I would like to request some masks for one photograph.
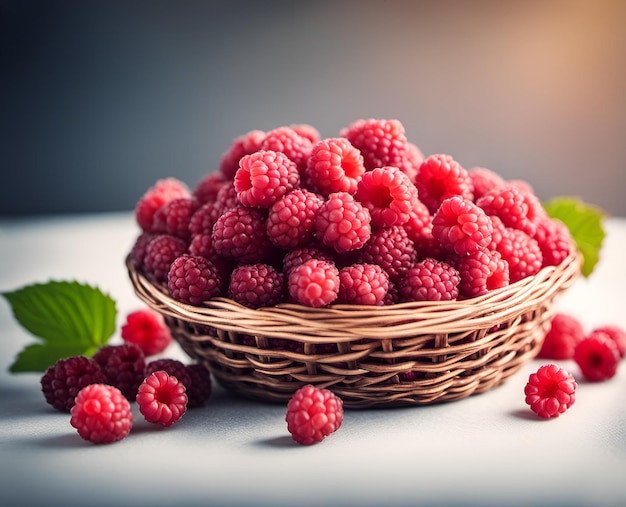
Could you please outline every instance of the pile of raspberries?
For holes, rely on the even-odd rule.
[[[233,140],[214,171],[207,174],[193,189],[174,177],[158,180],[137,202],[134,215],[141,230],[130,253],[134,264],[154,283],[166,287],[173,299],[197,306],[214,297],[227,297],[251,309],[287,302],[319,308],[334,304],[385,305],[411,301],[468,299],[479,296],[537,273],[542,267],[560,264],[570,253],[571,239],[568,227],[548,215],[529,184],[520,180],[506,180],[490,169],[478,166],[467,170],[448,154],[423,155],[419,147],[407,139],[402,123],[395,119],[360,119],[341,129],[336,137],[324,138],[309,124],[286,125],[269,131],[253,130]]]

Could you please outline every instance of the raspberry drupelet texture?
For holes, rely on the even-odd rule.
[[[541,348],[537,356],[538,358],[542,358],[559,360],[572,359],[574,355],[574,351],[578,343],[584,339],[585,335],[584,327],[579,319],[572,315],[565,313],[556,313],[552,319]]]
[[[217,194],[222,186],[227,180],[221,172],[212,172],[203,177],[192,190],[192,196],[196,199],[200,206],[210,202],[214,202],[216,200]]]
[[[143,231],[152,232],[154,220],[154,215],[158,209],[171,200],[182,197],[187,198],[191,197],[191,192],[185,183],[175,178],[171,177],[159,180],[151,187],[144,194],[138,201],[135,207],[135,217],[138,224]]]
[[[505,180],[497,173],[489,169],[482,167],[473,167],[468,171],[472,184],[475,201],[484,195],[495,189],[505,185]]]
[[[566,411],[574,404],[577,385],[572,374],[554,364],[547,364],[541,366],[536,372],[531,374],[524,389],[525,401],[538,416],[546,419],[557,417]]]
[[[302,135],[295,129],[289,126],[284,126],[268,131],[261,144],[261,149],[274,151],[283,153],[295,163],[300,174],[304,173],[308,159],[311,153],[313,143],[307,135]]]
[[[188,400],[185,386],[175,377],[162,370],[158,370],[148,375],[142,383],[139,388],[136,399],[140,412],[148,422],[161,425],[165,427],[169,427],[179,421],[186,412]]]
[[[275,247],[270,241],[266,228],[266,216],[258,209],[241,206],[230,209],[218,218],[213,229],[213,247],[217,254],[240,263],[252,263],[263,262],[268,259]]]
[[[164,371],[170,375],[176,377],[185,387],[190,389],[192,384],[192,378],[188,370],[188,365],[186,365],[182,362],[176,359],[170,358],[158,358],[160,359],[155,359],[147,363],[144,372],[144,378],[155,372],[160,370]]]
[[[541,213],[539,204],[534,196],[509,185],[503,187],[499,187],[492,190],[477,200],[476,204],[482,208],[488,215],[495,215],[499,217],[505,226],[516,229],[522,230],[532,237],[535,233],[536,229]]]
[[[401,165],[398,166],[400,170],[406,174],[410,181],[414,184],[417,173],[425,158],[423,153],[419,147],[408,140],[405,157]]]
[[[225,180],[232,180],[239,167],[239,162],[242,157],[260,150],[266,135],[264,131],[254,129],[241,136],[236,137],[232,142],[227,151],[222,154],[218,167],[219,171]]]
[[[596,332],[600,332],[604,333],[610,337],[615,343],[617,347],[620,358],[624,358],[626,355],[626,331],[622,328],[616,325],[606,325],[594,329],[591,334]]]
[[[215,200],[202,205],[194,212],[189,221],[189,236],[192,237],[199,234],[211,234],[214,224],[218,217],[217,210],[217,204]]]
[[[291,270],[288,279],[288,292],[295,302],[307,306],[317,308],[326,306],[332,303],[337,299],[339,290],[340,282],[339,272],[336,266],[332,263],[326,261],[314,259],[310,259]]]
[[[543,256],[540,248],[538,242],[523,231],[518,229],[506,228],[501,240],[496,245],[497,251],[501,254],[503,259],[507,261],[509,268],[510,284],[538,273],[543,265]]]
[[[492,290],[505,287],[509,285],[509,272],[508,263],[501,256],[499,252],[487,250],[481,250],[461,256],[455,256],[451,257],[450,262],[459,272],[461,279],[459,286],[459,295],[464,298],[471,298],[483,295]]]
[[[576,345],[573,358],[585,378],[592,382],[600,382],[605,381],[615,376],[621,358],[616,344],[608,334],[602,331],[593,331]]]
[[[136,239],[131,250],[131,256],[134,262],[137,269],[142,270],[143,268],[144,261],[147,248],[148,244],[157,236],[155,234],[146,232],[142,232]]]
[[[365,173],[359,182],[355,197],[370,211],[372,228],[383,228],[406,223],[409,219],[411,210],[418,205],[418,193],[416,188],[405,173],[396,167],[385,166],[372,169]]]
[[[164,316],[151,308],[147,307],[128,313],[120,331],[122,339],[125,343],[134,344],[140,348],[145,356],[149,356],[157,354],[164,351],[172,342],[172,334],[164,319]]]
[[[239,202],[246,206],[267,208],[288,192],[299,186],[300,178],[296,164],[283,153],[269,150],[260,150],[241,158],[238,169],[234,178],[234,185]]]
[[[311,385],[305,385],[294,393],[287,405],[286,419],[288,431],[296,442],[303,445],[311,445],[321,441],[326,437],[339,429],[343,421],[343,401],[329,390],[315,387]]]
[[[317,143],[321,138],[319,131],[313,125],[306,123],[297,123],[288,125],[288,127],[295,131],[299,135],[311,141],[311,143]]]
[[[106,383],[107,379],[99,364],[92,359],[84,356],[70,356],[70,357],[58,360],[55,364],[47,368],[40,380],[42,391],[48,404],[60,411],[69,412],[74,405],[76,396],[83,387],[96,383]]]
[[[84,387],[78,392],[74,405],[71,410],[70,424],[76,429],[80,437],[95,444],[103,444],[112,443],[123,439],[129,434],[132,427],[133,418],[130,403],[120,390],[113,386],[99,383],[95,383]]]
[[[167,203],[156,212],[154,218],[154,222],[152,230],[157,233],[170,235],[178,237],[188,242],[190,235],[190,221],[193,214],[197,211],[199,204],[194,198],[177,198]]]
[[[389,287],[389,278],[387,274],[380,266],[372,264],[355,264],[342,268],[339,273],[340,281],[337,303],[378,306],[384,304],[384,300]]]
[[[322,243],[340,253],[355,250],[362,247],[369,239],[372,231],[371,226],[371,216],[368,210],[350,194],[346,192],[337,192],[329,195],[318,211],[315,222],[316,236]]]
[[[286,250],[309,244],[315,235],[315,218],[324,201],[320,195],[304,189],[297,189],[285,195],[271,206],[266,222],[267,233],[270,240],[276,246]]]
[[[120,345],[107,345],[100,348],[93,356],[93,360],[99,364],[107,379],[107,383],[119,389],[128,400],[134,400],[137,393],[137,389],[144,378],[144,371],[146,363],[144,351],[138,346],[132,343],[125,343]]]
[[[473,201],[473,189],[471,179],[467,171],[452,156],[445,154],[434,154],[426,158],[420,166],[415,177],[415,182],[420,200],[426,205],[431,214],[435,213],[444,200],[453,196],[459,196],[466,200]]]
[[[271,265],[258,263],[251,265],[243,265],[236,268],[232,271],[228,288],[228,295],[230,298],[244,306],[251,308],[257,308],[276,305],[284,300],[284,287],[282,275]]]
[[[388,166],[401,167],[405,159],[407,151],[407,140],[403,124],[398,119],[379,119],[372,118],[357,120],[340,131],[340,137],[345,137],[361,152],[366,170],[371,170],[378,167]]]
[[[174,260],[184,254],[187,250],[187,243],[180,238],[166,234],[157,235],[147,246],[143,264],[145,274],[154,281],[158,283],[166,283],[170,267]]]
[[[427,258],[413,265],[407,272],[398,282],[398,292],[400,301],[406,302],[415,301],[429,301],[452,300],[457,299],[459,292],[460,275],[456,269],[445,262],[430,258]]]
[[[572,243],[569,229],[564,223],[558,220],[550,218],[544,218],[538,221],[535,233],[533,237],[538,243],[542,253],[543,266],[557,266],[567,258],[570,253]]]
[[[417,260],[417,253],[414,245],[403,226],[393,226],[391,227],[377,230],[373,232],[369,240],[356,254],[357,261],[381,266],[389,276],[391,281],[396,282],[403,276]]]
[[[323,260],[330,263],[334,263],[334,257],[328,249],[310,245],[292,249],[286,252],[283,258],[283,273],[286,279],[292,270],[304,262],[311,259]]]
[[[355,193],[359,182],[365,171],[363,158],[359,150],[353,146],[347,138],[330,138],[318,141],[312,148],[305,171],[305,181],[308,187],[326,197],[331,193],[340,192]]]
[[[188,400],[187,408],[190,409],[196,408],[205,405],[209,400],[212,393],[212,383],[210,371],[202,364],[198,363],[194,363],[186,365],[187,372],[191,380],[190,386],[186,389],[186,393]]]
[[[188,254],[184,254],[174,260],[168,273],[167,285],[170,296],[174,299],[181,302],[194,305],[200,305],[204,301],[220,295],[224,284],[223,280],[218,269],[211,261],[204,257]]]
[[[483,250],[491,243],[493,230],[492,220],[482,209],[472,202],[460,196],[453,196],[444,200],[434,215],[432,221],[432,235],[444,249],[461,256]]]

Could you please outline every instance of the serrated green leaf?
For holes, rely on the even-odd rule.
[[[606,212],[596,206],[586,203],[575,197],[559,197],[544,203],[544,207],[550,216],[564,222],[583,256],[582,274],[587,277],[592,273],[600,257],[600,252],[606,234],[602,223],[606,217]]]
[[[103,294],[98,288],[72,281],[51,281],[44,284],[35,284],[23,287],[15,291],[2,294],[10,304],[16,320],[27,330],[43,343],[27,346],[19,355],[9,371],[16,372],[42,372],[59,359],[73,355],[92,355],[97,349],[106,344],[114,332],[117,312],[115,302],[110,296]]]

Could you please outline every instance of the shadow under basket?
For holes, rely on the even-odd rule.
[[[486,391],[500,384],[539,352],[552,317],[555,297],[572,285],[580,273],[581,256],[573,247],[571,255],[558,266],[544,268],[537,274],[480,297],[460,301],[403,303],[381,307],[340,305],[319,309],[291,304],[252,310],[226,298],[211,299],[202,306],[185,305],[169,297],[166,288],[152,283],[136,268],[130,256],[126,260],[129,275],[136,293],[147,305],[163,314],[181,348],[193,359],[204,364],[223,387],[237,394],[263,401],[287,402],[296,390],[307,384],[330,389],[343,400],[345,408],[361,408],[418,405],[457,400]]]

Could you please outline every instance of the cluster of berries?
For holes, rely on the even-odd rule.
[[[561,263],[570,252],[571,240],[567,227],[547,214],[529,184],[518,180],[506,181],[494,171],[480,167],[466,169],[448,154],[423,155],[418,146],[407,139],[403,125],[396,119],[360,119],[340,130],[337,137],[323,138],[313,126],[305,124],[285,126],[266,132],[255,129],[235,139],[222,157],[216,170],[207,175],[192,189],[174,176],[156,181],[137,202],[134,215],[141,230],[130,252],[136,266],[154,282],[167,287],[173,299],[196,306],[216,296],[224,296],[253,309],[288,301],[317,308],[335,303],[373,305],[385,305],[409,301],[465,299],[475,297],[537,273],[542,267]]]

